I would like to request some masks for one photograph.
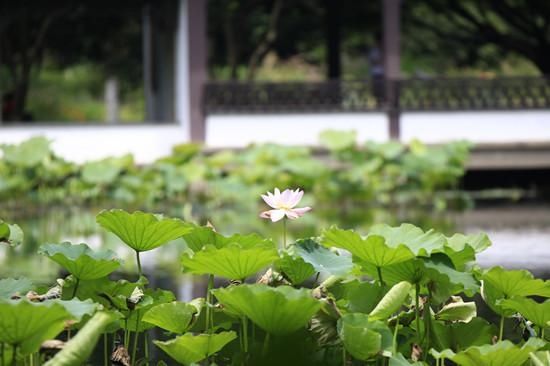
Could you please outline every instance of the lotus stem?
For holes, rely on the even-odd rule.
[[[124,337],[124,346],[127,350],[129,346],[129,337],[128,324],[128,320],[129,319],[125,318],[125,322]]]
[[[72,294],[71,298],[75,298],[76,296],[80,281],[80,279],[78,278],[76,278],[75,286]]]
[[[270,333],[267,333],[266,331],[266,337],[265,335],[263,346],[262,353],[263,357],[266,357],[269,351]]]
[[[399,317],[396,318],[396,323],[393,336],[393,353],[396,354],[397,354],[397,337],[399,326]]]
[[[499,341],[502,341],[503,337],[504,329],[504,315],[501,315],[500,323],[499,336]]]
[[[283,218],[283,249],[286,249],[287,247],[286,233],[287,229],[286,220],[287,222],[286,218]]]
[[[242,318],[243,333],[244,341],[244,353],[247,354],[248,352],[248,320],[246,316]]]
[[[144,333],[144,347],[145,361],[145,365],[148,366],[149,366],[149,339],[148,332],[147,329]]]
[[[140,258],[140,252],[136,250],[136,259],[138,271],[139,278],[140,277],[142,276],[142,270]]]
[[[415,283],[415,309],[416,327],[417,337],[420,344],[421,339],[420,324],[420,320],[419,299],[419,295],[420,287],[419,283]]]
[[[108,337],[107,333],[104,333],[103,335],[103,339],[104,357],[104,366],[109,366],[108,349]]]
[[[132,361],[132,365],[136,365],[136,360],[138,341],[140,332],[139,331],[140,318],[139,317],[139,310],[136,310],[136,332],[135,332],[133,345],[131,363]]]
[[[543,327],[545,326],[541,327],[541,339],[544,340],[545,338],[545,327]]]
[[[16,361],[17,349],[17,345],[15,344],[14,343],[13,348],[12,360],[11,362],[12,366],[16,366]]]
[[[338,282],[342,280],[342,277],[333,275],[331,275],[321,283],[318,287],[321,288],[325,288],[329,287]]]
[[[344,345],[342,345],[342,366],[346,366],[347,364],[347,359],[346,350]]]
[[[429,286],[428,287],[428,296],[425,304],[424,305],[424,328],[425,348],[423,349],[428,350],[430,347],[430,339],[431,317],[431,309],[430,305],[431,301],[431,290]],[[424,352],[424,360],[427,356],[427,352]]]
[[[383,280],[381,268],[380,266],[375,267],[377,268],[378,277],[380,285],[380,286],[384,287],[385,285],[384,281]]]
[[[211,305],[212,299],[211,290],[213,289],[214,283],[214,275],[210,274],[208,280],[207,290],[206,297],[206,312],[205,319],[206,317],[205,332],[206,330],[210,334],[212,319],[212,310]]]

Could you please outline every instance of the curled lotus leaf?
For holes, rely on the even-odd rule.
[[[290,280],[292,284],[297,285],[301,284],[315,274],[316,272],[315,268],[311,264],[307,262],[301,257],[286,253],[283,253],[282,257],[276,262],[276,266],[279,271],[283,272],[286,277]]]
[[[155,215],[138,211],[131,213],[116,208],[115,210],[103,211],[96,217],[98,224],[118,237],[128,246],[138,252],[149,251],[181,237],[192,230],[190,225],[178,219],[170,218],[161,218]]]
[[[464,302],[460,297],[458,301],[449,303],[444,306],[435,314],[435,318],[439,320],[448,321],[458,321],[466,323],[470,322],[477,314],[477,310],[475,302]]]
[[[247,317],[253,322],[267,332],[276,335],[283,335],[292,333],[305,326],[312,317],[321,307],[321,303],[312,297],[311,290],[305,289],[296,289],[289,286],[270,287],[262,284],[254,284],[252,285],[241,285],[217,289],[212,292],[220,303],[230,311]]]
[[[371,320],[368,315],[360,313],[348,313],[338,320],[338,334],[346,349],[354,358],[364,361],[368,360],[376,356],[381,352],[385,350],[390,350],[393,344],[392,333],[385,323],[377,320]]]
[[[180,364],[187,365],[194,364],[218,352],[226,345],[232,341],[237,337],[235,332],[231,331],[212,334],[203,334],[195,335],[188,333],[168,341],[154,341],[155,345],[161,349]]]
[[[389,291],[388,291],[369,315],[369,319],[374,320],[385,320],[397,311],[403,304],[408,296],[412,286],[409,282],[403,281],[393,286]]]
[[[143,321],[177,334],[184,334],[193,324],[193,322],[200,310],[192,304],[182,302],[175,301],[162,304],[152,307],[142,318]]]
[[[81,280],[90,280],[104,277],[116,270],[121,265],[121,260],[117,258],[115,253],[109,250],[99,251],[94,251],[85,244],[74,245],[67,242],[59,244],[45,244],[40,247],[40,253],[46,256],[60,265],[77,278]]]

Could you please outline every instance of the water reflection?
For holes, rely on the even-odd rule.
[[[410,222],[424,229],[434,228],[448,235],[457,232],[471,233],[483,231],[488,233],[494,245],[478,258],[482,266],[502,265],[509,268],[527,268],[539,274],[547,273],[547,265],[550,261],[550,207],[546,205],[532,205],[510,204],[503,206],[480,207],[461,211],[453,210],[441,211],[424,207],[398,206],[392,208],[358,207],[351,204],[342,204],[338,208],[320,205],[315,206],[313,211],[299,220],[293,221],[288,225],[289,239],[319,235],[324,228],[334,225],[344,228],[353,228],[365,234],[371,225],[378,223],[397,225],[403,222]],[[95,216],[101,209],[96,207],[77,208],[50,207],[28,212],[5,212],[1,214],[5,221],[19,223],[25,234],[25,243],[16,249],[0,248],[0,277],[25,276],[35,280],[49,282],[57,275],[58,266],[35,253],[42,243],[66,241],[76,243],[85,242],[93,248],[105,247],[115,251],[123,258],[131,258],[131,253],[115,236],[105,232],[95,222]],[[255,232],[280,241],[283,225],[258,218],[259,207],[256,201],[248,205],[211,209],[205,207],[193,208],[184,205],[170,206],[155,210],[168,215],[203,224],[210,221],[223,234]],[[168,276],[180,273],[179,255],[184,244],[181,240],[154,251],[143,253],[142,263],[149,271]],[[122,270],[133,271],[133,260],[127,260],[123,266]],[[180,290],[188,295],[191,289],[184,287]]]

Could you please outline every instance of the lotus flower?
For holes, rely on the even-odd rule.
[[[296,208],[295,207],[299,202],[303,196],[304,192],[299,189],[293,190],[287,189],[282,192],[276,187],[273,193],[267,191],[267,195],[261,195],[262,199],[273,209],[261,213],[260,217],[269,219],[273,222],[276,222],[282,219],[286,216],[290,219],[296,219],[302,216],[311,209],[310,207]]]

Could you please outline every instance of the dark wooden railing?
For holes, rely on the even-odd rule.
[[[468,78],[442,78],[408,79],[375,82],[369,81],[342,81],[275,83],[259,82],[211,82],[206,85],[204,97],[204,106],[206,114],[229,113],[267,113],[320,112],[358,112],[448,111],[485,110],[550,109],[550,77],[508,77],[490,79]]]

